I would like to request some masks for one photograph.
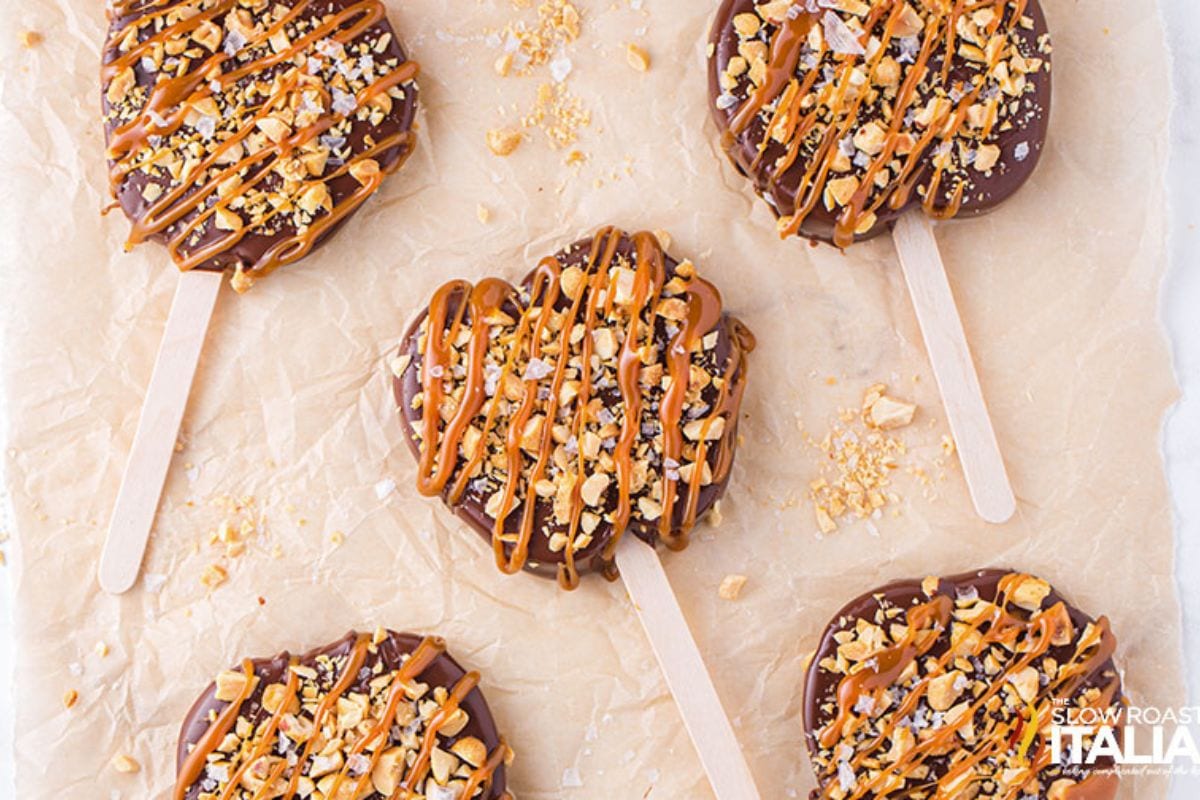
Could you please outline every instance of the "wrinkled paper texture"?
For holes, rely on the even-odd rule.
[[[1152,0],[1045,0],[1056,44],[1052,141],[1032,183],[991,217],[940,225],[937,231],[1021,509],[1012,524],[991,528],[974,516],[956,463],[931,498],[909,475],[896,477],[900,513],[819,538],[806,491],[822,460],[800,428],[819,436],[877,380],[922,408],[904,437],[915,459],[934,459],[947,428],[892,245],[885,237],[843,253],[777,239],[769,212],[725,161],[706,111],[705,43],[715,0],[578,1],[584,20],[567,83],[593,115],[577,146],[588,160],[575,169],[536,132],[508,159],[487,152],[485,131],[518,120],[548,76],[499,78],[487,34],[513,19],[533,19],[504,0],[390,2],[393,22],[422,68],[419,151],[327,248],[240,296],[222,290],[144,568],[152,581],[117,599],[98,590],[95,567],[177,276],[160,246],[121,249],[129,226],[119,213],[99,215],[108,200],[97,87],[103,4],[81,0],[10,0],[0,51],[3,372],[8,476],[18,524],[17,782],[21,800],[163,797],[173,781],[176,734],[189,705],[217,671],[245,656],[312,647],[377,624],[447,637],[457,658],[483,673],[487,699],[518,755],[510,781],[519,798],[709,798],[701,768],[623,589],[594,576],[575,594],[528,575],[500,576],[486,546],[437,503],[418,497],[384,369],[408,319],[443,280],[494,273],[516,281],[541,257],[604,224],[670,231],[676,256],[693,258],[758,337],[744,409],[743,440],[720,526],[701,529],[691,550],[663,557],[765,798],[804,797],[813,784],[798,719],[804,660],[830,616],[847,600],[885,581],[1002,564],[1042,574],[1087,611],[1112,616],[1130,694],[1139,703],[1170,704],[1182,699],[1179,612],[1172,579],[1172,525],[1159,447],[1160,417],[1177,394],[1155,305],[1165,263],[1164,185],[1169,87],[1164,38]],[[255,497],[264,529],[230,568],[230,582],[210,594],[198,578],[221,554],[207,540],[225,515],[212,502],[222,495]],[[720,601],[716,588],[728,572],[751,576],[740,600]],[[1126,782],[1122,798],[1163,797],[1165,782]],[[627,65],[625,46],[638,41],[653,61],[644,75]],[[137,758],[141,772],[122,776],[108,765],[118,752]],[[45,33],[45,43],[27,50],[16,39],[22,28]],[[62,694],[74,687],[80,702],[65,712]]]

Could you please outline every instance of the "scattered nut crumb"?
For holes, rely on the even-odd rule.
[[[538,128],[547,136],[553,148],[563,148],[577,142],[579,129],[590,124],[591,116],[577,96],[572,94],[564,83],[543,83],[539,88],[536,103],[532,111],[520,120],[525,128]]]
[[[253,287],[254,281],[249,275],[245,273],[243,267],[239,264],[230,278],[230,284],[234,291],[239,294],[243,294]]]
[[[477,207],[477,216],[480,222],[487,225],[491,218],[491,212],[489,208],[483,204],[479,204]]]
[[[200,579],[201,584],[211,590],[215,589],[227,581],[228,577],[228,573],[225,568],[217,564],[210,564],[202,573]]]
[[[69,709],[73,708],[77,703],[79,696],[78,691],[74,689],[70,689],[65,692],[62,700],[64,708]]]
[[[647,51],[635,44],[631,43],[627,46],[626,55],[627,63],[636,70],[640,72],[646,72],[650,67],[650,57]]]
[[[131,774],[139,772],[141,768],[140,763],[132,757],[126,754],[119,754],[111,760],[111,766],[118,772],[125,774]]]
[[[521,144],[523,137],[519,131],[510,128],[490,129],[486,134],[487,144],[492,153],[498,156],[508,156]]]
[[[844,410],[840,415],[841,425],[835,426],[820,442],[808,436],[809,444],[824,455],[822,475],[809,483],[809,497],[813,504],[816,523],[821,534],[830,534],[838,530],[838,520],[848,514],[864,520],[875,517],[886,507],[899,502],[899,496],[890,489],[892,474],[902,467],[901,460],[908,452],[903,442],[887,432],[910,424],[917,410],[915,405],[888,397],[886,384],[875,384],[866,389],[860,411]],[[921,467],[909,467],[908,471],[927,483],[929,479]],[[833,386],[837,380],[828,377],[824,383]]]
[[[494,69],[497,74],[502,77],[506,77],[510,74],[512,67],[514,58],[511,52],[499,57],[494,63]]]
[[[110,651],[109,646],[103,641],[99,641],[95,646],[94,650],[99,657],[103,658],[108,656]]]
[[[537,20],[515,19],[497,34],[492,35],[497,46],[502,44],[504,51],[494,62],[493,69],[500,76],[532,76],[541,68],[546,68],[552,81],[539,86],[536,100],[531,110],[521,118],[523,128],[538,128],[546,134],[553,148],[566,147],[576,141],[578,128],[590,124],[590,115],[579,100],[568,91],[565,82],[574,69],[567,47],[579,38],[581,31],[581,14],[570,0],[543,0],[537,4]],[[512,4],[518,9],[531,8],[535,3],[520,0]]]
[[[330,537],[332,544],[336,547],[340,547],[345,541],[345,535],[342,531],[338,530],[332,533]]]
[[[917,409],[915,405],[888,397],[886,393],[887,387],[882,384],[876,384],[868,389],[864,397],[862,408],[864,422],[870,427],[885,430],[892,430],[907,426],[911,423]]]
[[[495,71],[502,76],[512,74],[524,76],[531,74],[534,68],[547,64],[569,44],[577,39],[581,32],[581,15],[570,0],[545,0],[537,6],[537,19],[535,23],[525,19],[514,20],[507,25],[499,39],[505,42],[505,53],[494,63]],[[533,2],[514,2],[515,7],[531,7]]]
[[[44,35],[39,32],[30,30],[20,32],[19,38],[21,45],[27,49],[31,49],[36,47],[44,41]]]
[[[739,574],[730,574],[723,579],[718,590],[719,598],[729,601],[737,600],[748,579],[747,576]]]
[[[706,519],[711,527],[719,527],[724,521],[722,501],[718,500],[713,505]]]

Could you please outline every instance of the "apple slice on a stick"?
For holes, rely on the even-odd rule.
[[[716,797],[720,800],[757,800],[760,796],[741,748],[655,549],[634,537],[625,537],[618,547],[616,557],[621,576],[662,670]]]
[[[108,593],[121,594],[132,588],[136,583],[167,475],[205,338],[223,279],[222,273],[195,270],[181,273],[164,332],[128,460],[111,519],[99,569],[100,586]]]
[[[391,365],[393,391],[405,439],[418,463],[416,489],[428,497],[439,497],[489,543],[499,570],[510,575],[525,569],[557,578],[563,588],[574,589],[587,572],[623,578],[718,800],[754,800],[759,797],[741,749],[653,545],[684,549],[697,522],[712,511],[730,482],[754,337],[738,319],[725,312],[720,293],[693,262],[670,257],[662,233],[627,233],[610,226],[547,257],[517,286],[497,277],[444,283],[411,322]]]
[[[413,152],[418,65],[407,58],[379,0],[330,0],[320,4],[217,4],[201,13],[182,15],[177,3],[108,3],[108,30],[101,59],[102,107],[111,191],[133,226],[127,247],[151,240],[164,244],[182,273],[116,505],[101,562],[100,581],[104,590],[120,594],[135,584],[165,480],[204,338],[224,273],[231,272],[231,287],[240,293],[277,268],[298,261],[324,244]],[[161,56],[187,51],[180,63]]]
[[[1015,513],[1016,503],[929,220],[978,215],[992,210],[1016,193],[1035,171],[1046,137],[1050,117],[1052,44],[1039,0],[1000,0],[969,14],[954,4],[871,1],[851,10],[834,3],[760,3],[755,0],[722,0],[712,26],[708,64],[710,109],[727,156],[775,211],[781,236],[798,236],[846,248],[891,230],[956,444],[971,499],[982,519],[1003,523]],[[1004,242],[989,242],[979,247],[1000,248]]]
[[[972,502],[979,516],[989,523],[1000,524],[1008,521],[1016,512],[1016,503],[957,308],[929,219],[923,212],[916,211],[903,214],[894,225],[893,239],[942,399]]]

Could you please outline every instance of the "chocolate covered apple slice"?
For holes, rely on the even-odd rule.
[[[451,282],[440,288],[409,328],[392,366],[393,386],[405,435],[418,462],[417,489],[426,496],[437,496],[490,542],[501,571],[511,574],[524,569],[557,576],[561,587],[576,588],[583,571],[620,572],[718,799],[751,800],[759,795],[739,744],[655,550],[657,543],[683,549],[695,523],[714,508],[729,482],[753,335],[723,310],[720,294],[690,262],[671,258],[653,233],[628,234],[609,226],[541,262],[518,287],[500,278]]]
[[[987,522],[1003,523],[1015,514],[1016,502],[929,219],[985,213],[1015,193],[1030,177],[1040,157],[1049,124],[1052,44],[1038,0],[982,0],[972,3],[913,0],[723,0],[712,27],[709,58],[709,103],[726,153],[777,215],[781,237],[798,235],[843,247],[891,230],[976,510]]]
[[[178,750],[178,774],[173,800],[230,800],[318,798],[325,800],[512,800],[506,788],[506,763],[512,756],[497,729],[480,689],[478,673],[465,671],[448,653],[442,639],[380,631],[373,636],[352,633],[332,644],[298,656],[285,652],[268,659],[248,660],[219,675],[191,709],[182,727]]]
[[[418,488],[424,495],[440,495],[456,513],[492,542],[498,564],[508,574],[524,568],[556,574],[564,587],[575,587],[581,572],[610,568],[619,539],[628,531],[648,542],[683,548],[695,523],[712,509],[728,484],[737,442],[738,417],[753,339],[744,326],[724,312],[719,292],[689,262],[672,259],[653,234],[606,229],[543,260],[518,287],[498,278],[451,282],[440,288],[409,329],[394,365],[394,389],[407,439],[419,463]]]
[[[241,293],[275,269],[303,258],[329,239],[403,162],[413,150],[418,68],[403,51],[379,0],[282,0],[258,2],[227,0],[112,0],[107,7],[109,26],[102,57],[102,110],[112,194],[133,225],[127,248],[149,239],[163,243],[181,274],[110,525],[99,571],[100,585],[110,593],[123,593],[135,585],[212,313],[226,271],[233,289]]]
[[[820,786],[813,798],[925,798],[929,800],[1043,798],[1054,800],[1112,800],[1118,785],[1111,758],[1092,763],[1065,763],[1052,748],[1051,726],[1062,723],[1095,726],[1098,720],[1116,721],[1123,698],[1121,677],[1112,658],[1118,645],[1107,618],[1094,619],[1070,604],[1043,579],[1012,571],[986,570],[950,577],[896,582],[862,595],[840,610],[826,629],[807,673],[803,707],[807,745]]]
[[[243,290],[259,277],[309,254],[356,212],[413,150],[417,64],[408,60],[386,16],[385,6],[376,0],[338,0],[247,3],[216,0],[171,0],[167,2],[111,2],[109,28],[102,61],[104,124],[113,194],[133,224],[130,245],[149,239],[164,243],[179,269],[235,270],[235,288]]]
[[[728,155],[778,215],[781,231],[843,246],[887,232],[889,224],[913,207],[939,218],[986,213],[1015,193],[1035,171],[1048,129],[1051,94],[1051,46],[1043,12],[1037,0],[984,0],[967,4],[913,0],[857,0],[835,3],[812,0],[725,0],[713,26],[709,79],[711,107]]]

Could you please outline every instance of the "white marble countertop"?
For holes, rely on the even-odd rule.
[[[1175,110],[1172,121],[1171,190],[1171,268],[1163,288],[1162,310],[1172,341],[1176,369],[1184,396],[1164,425],[1164,444],[1175,507],[1177,538],[1177,577],[1184,608],[1184,641],[1191,704],[1200,703],[1200,583],[1196,580],[1200,575],[1200,313],[1200,270],[1195,269],[1200,239],[1200,8],[1194,0],[1161,0],[1168,39],[1174,59]],[[1171,800],[1189,800],[1200,796],[1200,775],[1177,778],[1172,787]]]
[[[1175,111],[1172,122],[1171,207],[1171,268],[1163,289],[1162,314],[1173,345],[1175,364],[1184,395],[1164,424],[1164,446],[1174,499],[1178,548],[1177,577],[1184,607],[1184,642],[1191,704],[1200,705],[1200,473],[1200,269],[1195,268],[1200,256],[1200,5],[1194,0],[1161,0],[1168,39],[1174,58]],[[0,568],[0,797],[16,797],[12,784],[12,704],[9,695],[12,647],[11,596],[12,570]],[[1200,796],[1200,776],[1177,777],[1169,796],[1170,800],[1194,800]],[[0,510],[0,530],[10,530],[6,513]],[[10,558],[14,555],[12,542],[4,546]],[[0,494],[0,506],[7,503]]]

